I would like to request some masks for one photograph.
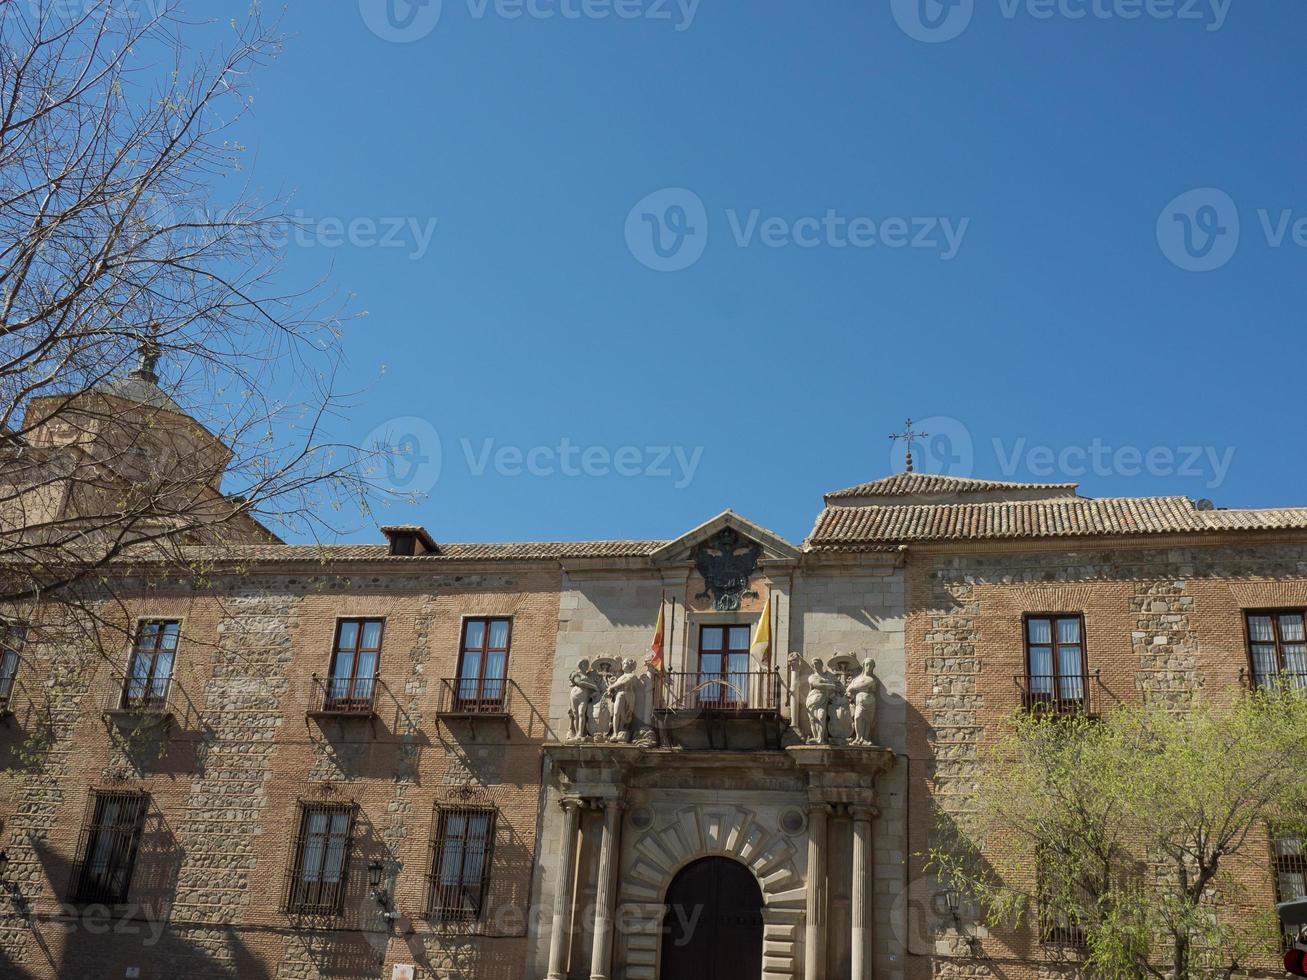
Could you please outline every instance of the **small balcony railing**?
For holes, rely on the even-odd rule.
[[[441,716],[454,717],[502,716],[510,714],[512,685],[508,678],[498,677],[443,678],[440,685],[437,712]]]
[[[731,714],[751,712],[778,712],[780,707],[781,680],[778,671],[749,671],[718,674],[709,672],[657,673],[653,678],[655,704],[660,710],[678,712],[706,712]]]
[[[114,674],[110,682],[111,686],[105,709],[106,714],[127,715],[167,715],[171,713],[174,679],[171,675],[148,677],[138,675]]]
[[[331,677],[323,678],[313,675],[314,690],[312,702],[315,706],[313,713],[326,716],[361,717],[370,717],[375,714],[377,690],[379,683],[377,677]]]
[[[1023,710],[1035,714],[1060,715],[1087,715],[1092,713],[1091,694],[1091,677],[1084,675],[1066,675],[1060,676],[1019,674],[1013,678],[1020,691]]]
[[[1240,674],[1246,686],[1253,690],[1307,690],[1307,672],[1299,671],[1285,671],[1275,674],[1250,674],[1245,671]]]

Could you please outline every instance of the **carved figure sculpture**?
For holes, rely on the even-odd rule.
[[[833,700],[843,694],[843,686],[835,676],[826,670],[822,659],[813,659],[813,671],[808,680],[809,689],[805,700],[809,721],[808,744],[820,745],[829,744],[829,734],[828,727],[830,706]]]
[[[631,728],[635,715],[635,703],[641,678],[637,673],[637,665],[635,659],[627,659],[622,665],[622,673],[610,682],[604,697],[612,701],[612,717],[610,739],[615,742],[626,742],[630,740]]]
[[[854,733],[850,743],[856,745],[875,745],[878,702],[881,684],[875,673],[876,661],[868,657],[864,662],[862,672],[847,683],[846,693],[853,702],[853,723]]]
[[[570,722],[569,741],[583,741],[590,733],[589,729],[591,710],[591,701],[599,694],[599,688],[593,677],[588,660],[580,660],[576,669],[570,676],[570,703],[569,718]]]

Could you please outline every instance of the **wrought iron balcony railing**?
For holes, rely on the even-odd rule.
[[[377,690],[380,684],[376,677],[330,677],[324,678],[314,675],[312,702],[315,706],[312,713],[326,716],[369,717],[375,714]]]
[[[115,673],[110,677],[110,687],[104,710],[106,715],[140,715],[165,716],[172,714],[172,696],[175,688],[174,679],[171,674],[150,676]]]
[[[450,717],[507,716],[511,709],[511,694],[513,687],[510,679],[499,677],[442,678],[439,694],[437,714]]]
[[[781,678],[777,671],[717,672],[672,672],[656,673],[653,677],[655,706],[661,710],[693,712],[735,713],[779,711],[781,700]]]
[[[1246,671],[1241,671],[1241,677],[1246,686],[1253,690],[1277,690],[1286,689],[1307,690],[1307,671],[1291,671],[1287,670],[1276,674],[1266,674],[1258,673],[1250,674]]]
[[[1091,677],[1087,675],[1064,675],[1060,676],[1019,674],[1013,678],[1020,691],[1023,709],[1034,714],[1067,715],[1086,715],[1092,713],[1091,692]]]

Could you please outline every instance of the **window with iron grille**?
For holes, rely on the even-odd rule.
[[[1251,668],[1255,686],[1263,688],[1275,688],[1283,681],[1292,687],[1307,688],[1307,632],[1304,625],[1304,612],[1300,610],[1273,610],[1246,613],[1247,631]]]
[[[166,708],[180,632],[180,622],[173,620],[142,620],[138,626],[120,704],[121,709],[155,711]]]
[[[141,792],[115,791],[93,791],[89,800],[72,875],[71,901],[116,904],[126,901],[143,831],[149,796]]]
[[[1307,838],[1299,835],[1276,836],[1272,843],[1276,877],[1276,902],[1284,902],[1307,897]]]
[[[1086,934],[1076,910],[1088,898],[1085,890],[1075,883],[1064,881],[1051,870],[1045,854],[1041,852],[1036,854],[1036,867],[1038,906],[1038,919],[1041,941],[1044,945],[1077,948],[1083,948],[1086,944]]]
[[[493,807],[465,807],[440,805],[436,808],[432,846],[432,862],[427,916],[443,921],[476,921],[482,914],[488,889],[497,813]]]
[[[11,624],[0,624],[0,708],[7,706],[12,695],[21,655],[26,637],[26,628]]]
[[[1083,705],[1086,695],[1086,665],[1083,642],[1083,617],[1077,615],[1029,615],[1025,617],[1025,641],[1029,707]]]
[[[470,617],[464,620],[460,651],[455,707],[459,710],[489,710],[503,706],[506,694],[507,672],[512,619],[500,617]]]
[[[337,624],[325,708],[330,711],[370,711],[373,705],[381,652],[384,624],[383,619],[340,619]]]
[[[320,804],[302,803],[298,831],[293,844],[293,855],[286,892],[285,907],[288,912],[324,914],[339,914],[342,910],[352,848],[356,808],[354,804]]]

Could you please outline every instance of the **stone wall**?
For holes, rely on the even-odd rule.
[[[934,887],[924,874],[919,855],[932,845],[933,803],[947,815],[964,811],[978,771],[978,755],[1003,718],[1021,707],[1020,677],[1025,672],[1022,616],[1028,613],[1082,613],[1092,702],[1102,712],[1119,703],[1148,702],[1181,711],[1196,696],[1218,697],[1243,685],[1248,664],[1243,615],[1244,609],[1307,606],[1307,546],[1270,545],[1234,547],[1226,545],[1153,548],[1011,550],[955,554],[918,550],[908,557],[907,728],[913,768],[909,841],[912,919],[909,977],[967,977],[999,975],[1019,980],[1061,973],[1039,946],[1011,945],[974,927],[989,959],[969,957],[967,944],[936,918]]]
[[[201,593],[159,583],[125,586],[131,616],[178,618],[184,622],[175,670],[172,723],[146,730],[101,715],[128,659],[124,632],[97,659],[69,674],[39,769],[20,750],[35,730],[49,680],[71,658],[47,650],[25,662],[11,726],[0,730],[0,747],[10,762],[0,772],[0,808],[12,870],[33,910],[30,921],[11,913],[0,921],[0,974],[68,978],[119,976],[138,966],[142,978],[389,976],[392,963],[414,963],[424,977],[519,980],[524,954],[539,798],[540,744],[545,736],[558,618],[557,568],[501,568],[425,575],[386,573],[353,578],[320,574],[250,574],[218,579]],[[469,800],[494,803],[500,810],[487,915],[475,926],[438,925],[424,919],[435,805]],[[152,800],[126,907],[84,909],[63,904],[92,789],[144,789]],[[311,921],[283,914],[282,900],[301,801],[355,802],[358,811],[344,915]],[[462,620],[467,615],[507,615],[515,619],[509,665],[512,712],[510,722],[477,727],[436,718],[441,679],[455,675]],[[337,616],[382,616],[386,621],[376,719],[336,722],[307,716],[316,701],[312,675],[327,672]],[[379,858],[401,919],[390,938],[366,888],[366,864]]]
[[[678,615],[666,655],[670,670],[694,670],[698,624],[719,621],[753,622],[769,596],[779,619],[773,645],[781,663],[792,649],[810,660],[844,654],[873,656],[884,687],[879,708],[878,739],[901,756],[905,751],[906,674],[904,656],[904,582],[896,556],[880,555],[829,563],[816,561],[765,569],[750,585],[759,594],[734,614],[715,613],[700,599],[701,581],[682,564],[663,569],[570,571],[564,576],[551,718],[556,732],[567,732],[568,674],[580,659],[619,656],[645,660],[661,596],[676,597]],[[621,858],[623,888],[619,920],[625,915],[636,926],[616,944],[614,976],[627,980],[655,977],[658,935],[647,927],[677,854],[709,838],[695,829],[705,824],[725,826],[719,850],[704,844],[697,853],[733,853],[723,842],[748,845],[738,829],[746,821],[756,850],[789,875],[766,923],[766,946],[773,977],[789,976],[783,970],[801,971],[807,829],[788,835],[779,828],[782,813],[807,807],[807,786],[793,771],[779,778],[774,770],[781,752],[726,753],[717,772],[699,771],[693,750],[684,750],[684,773],[673,754],[663,768],[622,786],[628,806],[623,826]],[[903,890],[906,848],[907,760],[881,779],[877,797],[881,815],[873,824],[873,928],[876,977],[901,978],[906,953]],[[590,941],[586,916],[592,916],[598,814],[583,818],[570,977],[588,978]],[[835,972],[848,964],[837,952],[848,946],[850,833],[846,817],[832,820],[831,961]],[[558,873],[550,859],[561,850],[563,825],[557,772],[546,771],[547,792],[542,815],[541,864],[533,907],[551,910]],[[544,977],[548,957],[550,917],[541,913],[534,919],[527,976]]]

